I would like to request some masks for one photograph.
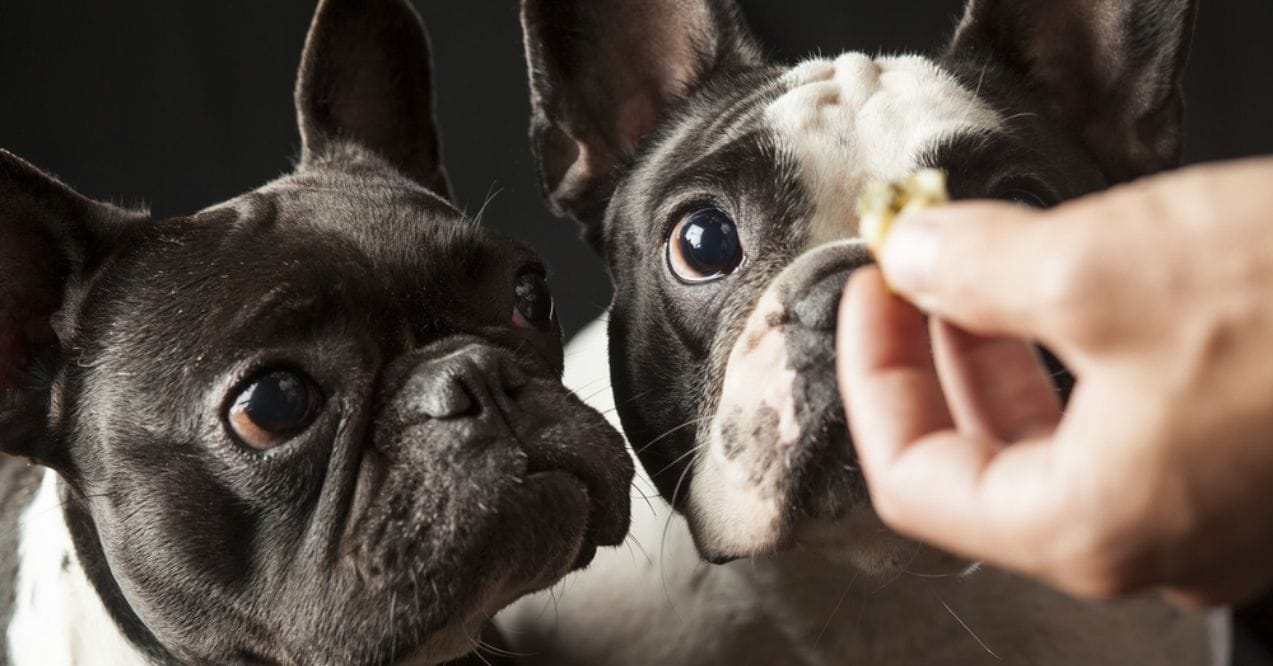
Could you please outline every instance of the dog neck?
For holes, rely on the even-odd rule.
[[[14,666],[42,664],[106,664],[115,665],[144,664],[150,661],[122,633],[84,572],[75,549],[63,509],[61,482],[55,473],[44,470],[31,504],[21,513],[18,524],[18,562],[12,618],[7,630],[8,662]]]

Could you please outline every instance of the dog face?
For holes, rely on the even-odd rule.
[[[296,173],[187,218],[160,221],[83,198],[10,154],[0,152],[0,438],[3,450],[51,467],[63,477],[67,519],[80,563],[124,634],[153,657],[189,663],[385,663],[395,660],[439,661],[469,650],[482,622],[511,599],[552,583],[625,535],[631,465],[618,434],[560,385],[561,337],[541,262],[530,249],[482,230],[452,206],[434,127],[427,38],[413,9],[400,0],[322,1],[307,40],[296,96],[305,153]]]
[[[686,515],[700,552],[712,561],[761,554],[802,543],[864,565],[889,566],[910,549],[896,539],[880,544],[847,432],[833,370],[835,314],[847,274],[870,261],[858,235],[855,202],[870,179],[897,179],[922,166],[946,169],[955,198],[1000,198],[1042,207],[1175,164],[1180,153],[1180,79],[1195,10],[1192,2],[1133,0],[1086,3],[971,2],[949,46],[938,56],[871,57],[853,52],[785,67],[764,59],[730,0],[663,0],[638,9],[617,1],[522,0],[534,116],[530,130],[547,199],[555,211],[582,223],[585,238],[605,256],[616,289],[609,322],[613,389],[625,432],[662,494]]]

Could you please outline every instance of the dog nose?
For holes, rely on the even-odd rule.
[[[787,306],[790,313],[799,324],[809,329],[821,331],[833,331],[836,326],[839,302],[845,283],[852,272],[873,262],[863,246],[859,241],[842,241],[823,246],[800,258],[780,276],[784,292],[791,296]]]
[[[506,354],[491,347],[472,345],[450,353],[440,358],[431,360],[418,367],[415,374],[406,387],[409,395],[414,395],[413,404],[420,413],[434,419],[448,419],[484,413],[494,409],[507,410],[513,393],[526,384],[526,376]]]
[[[791,310],[798,321],[807,328],[818,330],[833,330],[836,325],[839,303],[844,286],[853,269],[845,269],[826,276],[805,287],[792,305]]]

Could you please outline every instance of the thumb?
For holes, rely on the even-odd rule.
[[[951,321],[967,330],[985,335],[1007,335],[1037,339],[1045,327],[1047,290],[1054,287],[1064,254],[1057,249],[1075,230],[1046,222],[1046,213],[1011,204],[972,201],[933,208],[899,218],[886,236],[878,261],[891,289],[929,313]]]

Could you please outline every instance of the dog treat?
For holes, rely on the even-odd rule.
[[[897,216],[949,201],[946,185],[946,173],[938,169],[924,169],[913,173],[903,180],[894,182],[875,181],[868,184],[858,203],[859,231],[874,256],[878,257],[889,229]]]

